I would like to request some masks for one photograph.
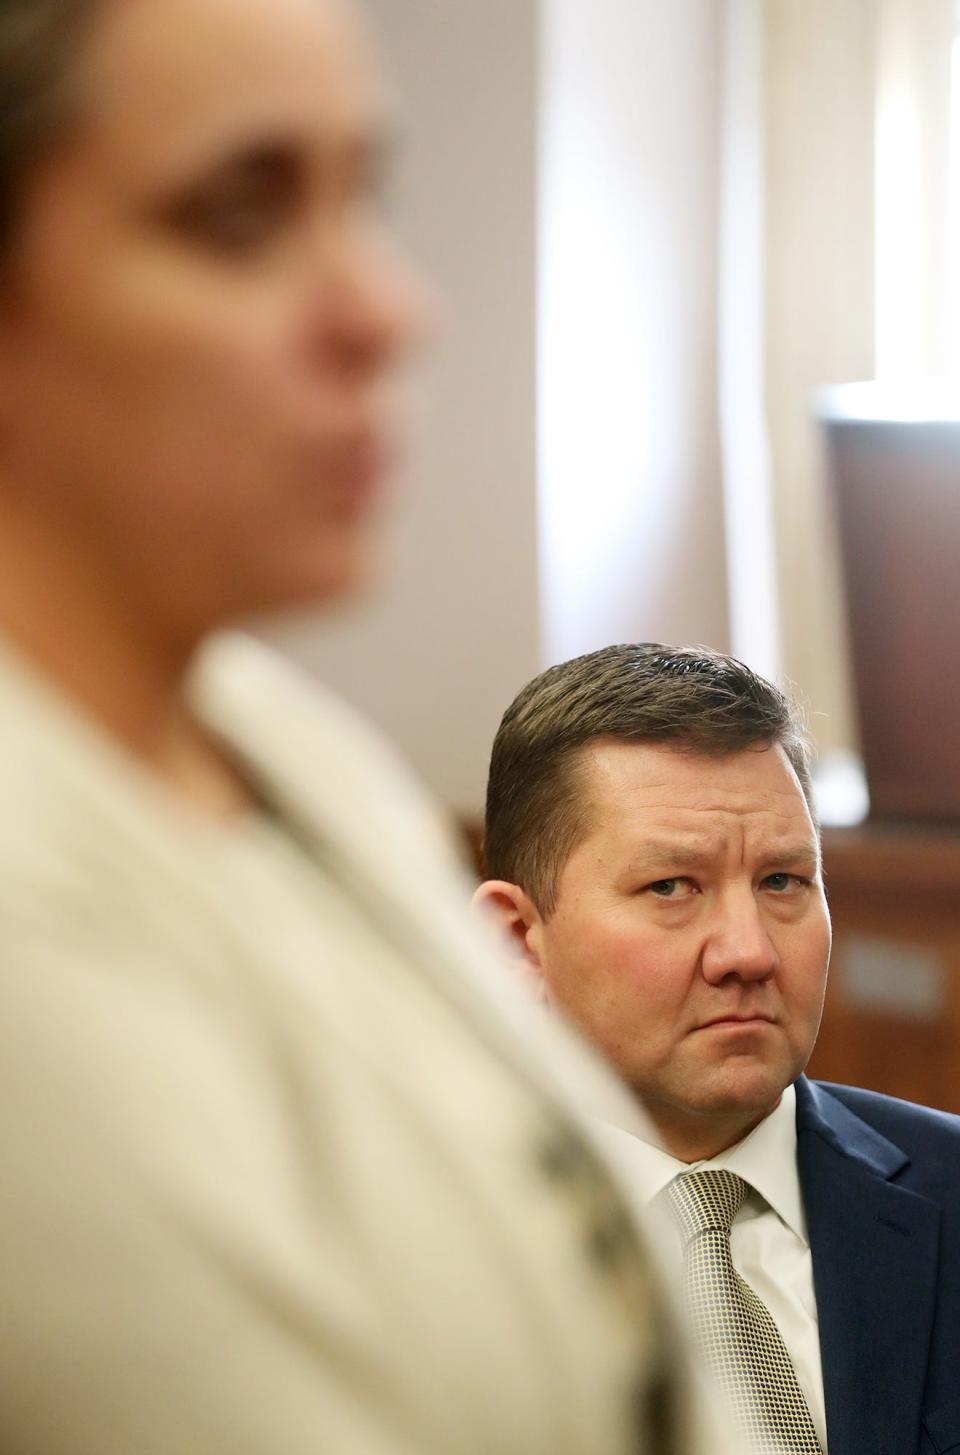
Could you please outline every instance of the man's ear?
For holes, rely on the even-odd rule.
[[[536,947],[539,939],[537,931],[541,923],[541,917],[534,903],[522,888],[506,881],[486,880],[475,891],[472,902],[474,908],[491,920],[500,933],[509,960],[540,1001],[547,997],[540,958]]]

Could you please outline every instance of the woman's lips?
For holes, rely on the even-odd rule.
[[[328,495],[332,504],[348,513],[362,512],[375,503],[395,465],[397,451],[392,438],[385,433],[367,432],[338,443],[328,445],[316,452],[311,473],[322,493]]]

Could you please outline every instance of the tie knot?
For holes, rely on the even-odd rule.
[[[726,1170],[719,1169],[679,1175],[666,1189],[672,1209],[680,1225],[685,1246],[700,1233],[709,1229],[729,1234],[733,1222],[747,1195],[748,1184],[736,1174]]]

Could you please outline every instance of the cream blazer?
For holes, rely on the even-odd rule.
[[[465,912],[466,888],[432,812],[370,729],[251,640],[221,638],[202,654],[193,685],[196,710],[245,767],[270,811],[226,826],[202,822],[6,649],[0,652],[0,1443],[5,1455],[633,1455],[675,1451],[672,1379],[644,1259],[586,1128],[586,1110],[622,1124],[632,1113],[590,1055],[506,990],[494,957]]]

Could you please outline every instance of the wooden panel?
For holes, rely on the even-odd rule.
[[[828,896],[834,923],[835,949],[823,1025],[810,1067],[811,1075],[860,1085],[960,1113],[960,832],[939,832],[875,827],[856,831],[827,831],[824,836],[824,862]],[[856,963],[859,951],[868,970],[873,956],[877,972],[875,988],[848,972],[851,959]]]

